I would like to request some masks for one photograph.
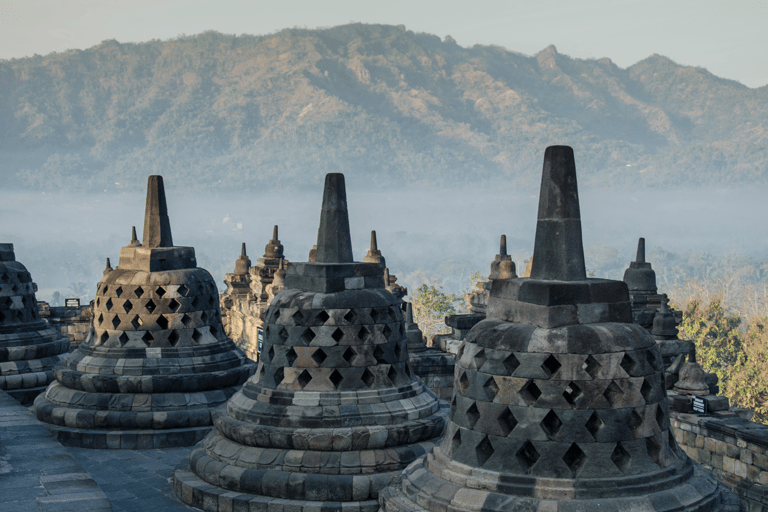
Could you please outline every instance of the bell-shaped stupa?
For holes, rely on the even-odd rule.
[[[216,286],[211,274],[196,265],[194,248],[173,246],[162,176],[149,176],[142,244],[135,239],[120,251],[119,265],[113,270],[107,269],[96,291],[93,326],[88,338],[69,356],[54,368],[55,380],[35,402],[35,413],[65,445],[99,448],[150,448],[191,445],[203,438],[212,427],[211,409],[225,403],[254,372],[255,367],[223,332]]]
[[[411,370],[400,301],[384,288],[383,269],[379,263],[353,262],[343,174],[330,174],[326,176],[315,263],[288,263],[284,290],[273,299],[266,315],[265,338],[257,372],[219,413],[215,421],[216,428],[190,455],[190,470],[176,470],[174,492],[184,503],[208,510],[320,511],[331,510],[377,511],[379,490],[391,483],[407,465],[430,450],[445,425],[447,409]]]
[[[0,244],[0,390],[5,391],[22,403],[29,404],[53,379],[52,368],[59,361],[59,356],[69,349],[70,341],[39,316],[35,294],[36,288],[31,276],[23,264],[15,260],[13,244]]]
[[[400,483],[381,492],[382,509],[388,511],[442,510],[619,511],[700,511],[739,510],[739,499],[677,447],[671,431],[661,363],[657,346],[647,330],[633,323],[626,283],[586,277],[573,152],[570,147],[556,146],[546,150],[531,277],[493,281],[486,319],[471,329],[457,358],[455,386],[448,425],[442,442],[427,457],[408,467]]]

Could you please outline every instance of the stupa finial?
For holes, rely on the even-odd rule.
[[[244,241],[241,246],[241,252],[240,259],[246,259],[247,257],[246,248],[246,244]]]
[[[413,318],[413,314],[412,303],[408,301],[406,311],[406,318],[405,322],[408,323],[414,323]]]
[[[641,236],[638,241],[638,244],[636,260],[637,263],[645,263],[645,239]]]
[[[273,229],[273,233],[272,240],[278,240],[278,225],[274,225]]]
[[[109,271],[113,270],[111,264],[110,258],[108,256],[106,259],[106,264],[105,271]]]
[[[544,160],[533,260],[530,278],[534,279],[571,281],[586,280],[586,273],[582,237],[580,213],[573,148],[566,146],[551,146],[546,149]]]
[[[319,263],[352,263],[353,259],[345,187],[344,175],[340,173],[330,173],[326,175],[320,223],[318,234],[317,250],[315,261]]]
[[[132,226],[131,235],[131,242],[130,240],[129,246],[137,246],[141,245],[137,238],[137,235],[135,226]]]
[[[149,248],[172,247],[173,245],[170,223],[167,211],[167,206],[162,176],[157,175],[153,175],[148,178],[147,194],[145,212],[143,238],[143,246]]]
[[[500,246],[499,255],[502,256],[506,256],[507,254],[506,234],[502,234],[500,240]]]
[[[377,231],[373,230],[372,229],[371,234],[370,249],[372,252],[378,250],[376,232]]]

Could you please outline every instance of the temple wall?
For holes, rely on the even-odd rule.
[[[257,357],[258,330],[263,327],[263,319],[260,313],[262,309],[258,304],[252,301],[244,300],[231,300],[231,306],[226,307],[220,300],[223,323],[225,332],[236,345],[244,351],[249,359],[256,361]]]
[[[81,342],[85,340],[91,327],[92,319],[92,314],[90,308],[90,304],[82,305],[79,307],[50,307],[48,303],[41,301],[38,302],[40,316],[47,321],[52,326],[56,328],[65,336],[71,340],[70,350],[74,349]]]
[[[706,416],[671,412],[671,423],[676,440],[682,449],[693,459],[712,471],[718,479],[736,492],[741,498],[748,512],[768,511],[768,426],[753,422],[738,416],[734,411],[725,411]]]

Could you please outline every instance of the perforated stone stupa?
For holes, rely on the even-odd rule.
[[[15,256],[13,244],[0,244],[0,390],[5,391],[24,404],[30,403],[53,379],[52,368],[59,360],[59,356],[68,350],[70,341],[39,316],[35,294],[36,288],[31,276],[23,264],[15,260]]]
[[[285,289],[273,299],[266,316],[265,339],[257,372],[217,415],[216,428],[190,455],[190,471],[176,470],[174,492],[184,503],[207,510],[319,511],[324,510],[376,511],[379,490],[389,484],[409,464],[428,451],[444,428],[447,409],[412,371],[399,301],[385,289],[381,264],[353,262],[343,174],[330,174],[326,177],[315,263],[290,263],[286,269]]]
[[[73,353],[54,368],[55,380],[35,402],[35,413],[38,419],[46,423],[63,444],[97,448],[144,448],[191,445],[203,438],[212,427],[211,409],[225,403],[256,369],[224,334],[219,310],[217,288],[211,275],[205,269],[197,268],[194,248],[173,246],[162,176],[149,176],[143,242],[133,242],[121,249],[119,264],[113,271],[107,268],[96,292],[93,327],[89,336]]]
[[[628,292],[625,282],[586,278],[573,151],[568,146],[548,147],[545,156],[531,277],[493,281],[486,318],[470,331],[457,359],[456,378],[448,425],[442,442],[427,457],[408,466],[399,485],[390,487],[380,493],[382,508],[387,511],[491,511],[510,510],[543,511],[702,511],[739,510],[739,499],[678,448],[671,431],[660,357],[655,342],[646,330],[632,322]]]

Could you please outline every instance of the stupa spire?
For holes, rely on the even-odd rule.
[[[499,256],[507,256],[507,252],[506,235],[502,234],[500,238],[500,245]]]
[[[272,240],[278,240],[278,225],[274,225],[273,229],[273,233]]]
[[[638,241],[638,246],[637,250],[636,263],[645,263],[645,240],[642,236]]]
[[[149,248],[172,247],[173,245],[170,223],[167,211],[167,206],[162,176],[156,175],[151,175],[148,180],[144,223],[143,240],[143,246]]]
[[[580,213],[574,156],[572,148],[567,146],[551,146],[546,149],[544,160],[533,260],[530,278],[534,279],[547,280],[577,281],[586,279],[586,270],[584,258]]]
[[[244,241],[241,246],[241,253],[240,258],[242,259],[246,259],[247,257],[246,248],[246,244]]]
[[[331,173],[326,175],[320,223],[318,234],[317,251],[315,261],[319,263],[352,263],[353,259],[345,187],[344,175],[340,173]]]
[[[372,252],[378,250],[376,232],[377,231],[373,230],[372,229],[371,234],[370,249]]]

